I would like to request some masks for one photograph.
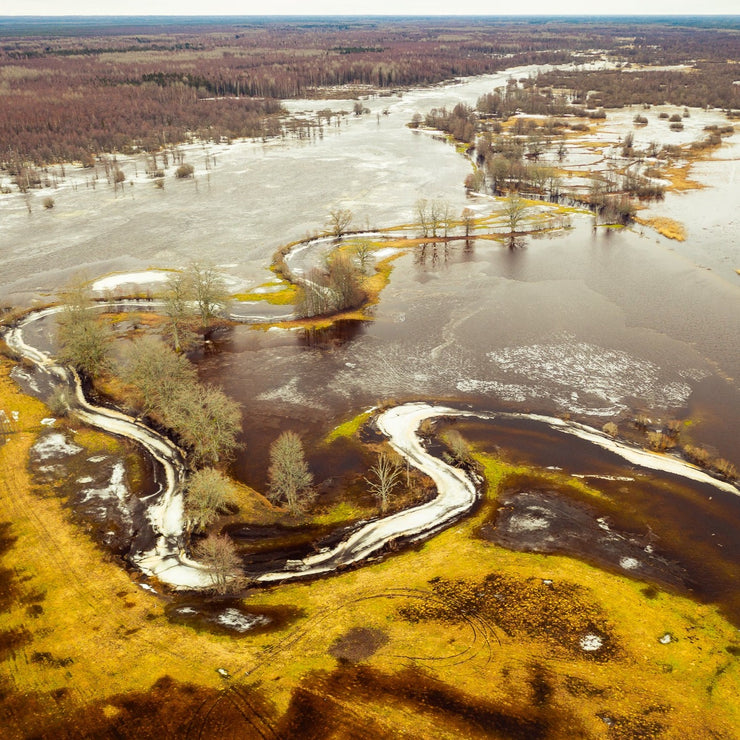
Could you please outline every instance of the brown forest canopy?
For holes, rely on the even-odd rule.
[[[333,96],[336,86],[384,89],[438,82],[452,78],[495,71],[520,64],[553,62],[586,61],[598,51],[608,50],[625,63],[686,64],[714,82],[699,95],[684,95],[679,81],[666,78],[655,85],[668,85],[666,96],[675,93],[675,104],[737,106],[740,47],[739,19],[603,20],[455,18],[433,19],[277,19],[98,19],[0,19],[0,164],[13,169],[23,162],[88,161],[91,154],[141,148],[149,151],[196,136],[211,139],[273,134],[281,98]],[[580,83],[572,77],[550,81],[586,94],[588,90],[604,90],[604,105],[644,101],[624,92],[625,75]]]

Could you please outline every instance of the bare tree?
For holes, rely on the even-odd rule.
[[[209,535],[207,538],[198,543],[194,549],[194,554],[197,560],[203,564],[209,571],[213,588],[218,594],[235,593],[245,586],[241,560],[235,546],[229,537],[225,535]]]
[[[376,465],[370,468],[370,472],[374,474],[375,480],[364,478],[369,486],[370,490],[379,501],[382,514],[386,511],[389,503],[390,497],[393,491],[399,483],[402,475],[402,470],[396,457],[392,456],[385,452],[380,452],[377,461]]]
[[[429,212],[428,201],[423,198],[416,201],[415,208],[417,216],[417,221],[423,237],[427,237],[429,234]]]
[[[189,266],[186,273],[191,295],[197,306],[203,329],[207,332],[211,322],[221,311],[228,298],[228,294],[223,277],[210,265],[195,262]]]
[[[360,269],[363,274],[367,274],[373,262],[373,257],[371,247],[371,243],[369,239],[362,239],[355,245],[354,250]]]
[[[193,465],[197,466],[217,463],[229,459],[238,446],[237,436],[241,429],[241,412],[239,404],[225,395],[221,390],[213,386],[196,384],[192,387],[183,387],[174,400],[171,408],[167,413],[168,422],[191,451]]]
[[[458,430],[452,429],[445,434],[445,440],[449,449],[449,456],[453,462],[463,465],[469,462],[471,458],[471,451],[468,443]]]
[[[474,226],[475,222],[475,215],[473,211],[468,208],[464,208],[461,215],[465,231],[465,237],[468,238]]]
[[[235,496],[235,490],[232,482],[219,471],[213,468],[204,468],[193,473],[187,482],[184,501],[187,526],[189,531],[203,530],[215,521],[219,513],[223,513],[228,506],[234,502]]]
[[[302,502],[306,497],[307,490],[312,483],[313,477],[304,458],[303,446],[300,437],[294,431],[285,431],[272,444],[270,450],[269,485],[269,498],[273,501],[286,501],[291,513],[296,514],[300,511]]]
[[[518,193],[514,192],[507,199],[505,207],[505,214],[508,222],[510,238],[511,243],[513,243],[515,235],[518,231],[519,224],[525,216],[528,209],[526,202]]]
[[[80,280],[63,292],[60,296],[65,305],[57,320],[57,331],[60,348],[59,353],[59,360],[74,367],[92,377],[97,376],[108,367],[110,332],[107,326],[95,312],[89,289],[84,280]]]
[[[337,208],[330,211],[328,222],[330,233],[337,237],[341,237],[348,229],[353,219],[352,211],[348,209],[341,209]]]
[[[165,308],[167,319],[165,330],[170,339],[175,352],[179,353],[190,348],[195,343],[195,334],[192,329],[193,317],[190,280],[184,272],[171,273],[168,278],[164,294]]]
[[[183,388],[192,388],[197,382],[197,374],[191,363],[183,356],[176,353],[156,338],[145,336],[135,340],[127,347],[121,372],[124,379],[136,388],[141,399],[143,412],[148,414],[153,413],[166,416],[174,401]]]

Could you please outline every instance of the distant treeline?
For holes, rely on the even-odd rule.
[[[338,86],[387,90],[491,72],[523,64],[586,62],[597,56],[591,49],[608,50],[627,62],[694,63],[694,59],[713,60],[718,67],[738,57],[738,34],[726,30],[657,23],[572,22],[561,19],[544,20],[446,19],[343,19],[339,21],[261,19],[196,24],[192,19],[158,25],[130,19],[119,27],[65,24],[63,31],[46,37],[25,31],[12,36],[13,24],[0,26],[0,165],[17,167],[22,161],[40,165],[58,161],[85,161],[102,152],[153,150],[197,136],[206,139],[272,135],[278,131],[279,98],[334,97]],[[675,98],[675,104],[726,104],[717,89],[726,89],[724,67],[720,83],[704,101],[700,92],[693,101]]]

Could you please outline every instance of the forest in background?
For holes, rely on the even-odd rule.
[[[534,63],[583,64],[607,54],[624,69],[638,65],[686,65],[686,70],[642,72],[587,72],[577,69],[553,73],[547,84],[571,89],[578,100],[609,106],[648,102],[740,109],[737,61],[740,57],[740,21],[733,17],[712,23],[707,19],[590,20],[461,18],[423,19],[155,19],[0,20],[0,165],[12,174],[24,166],[76,161],[91,165],[98,154],[142,150],[150,152],[195,138],[214,141],[279,134],[280,99],[348,97],[427,84]]]

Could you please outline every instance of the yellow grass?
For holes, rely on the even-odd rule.
[[[679,241],[685,241],[687,234],[685,227],[680,223],[672,219],[664,217],[646,218],[635,217],[635,222],[651,227],[667,238]]]

